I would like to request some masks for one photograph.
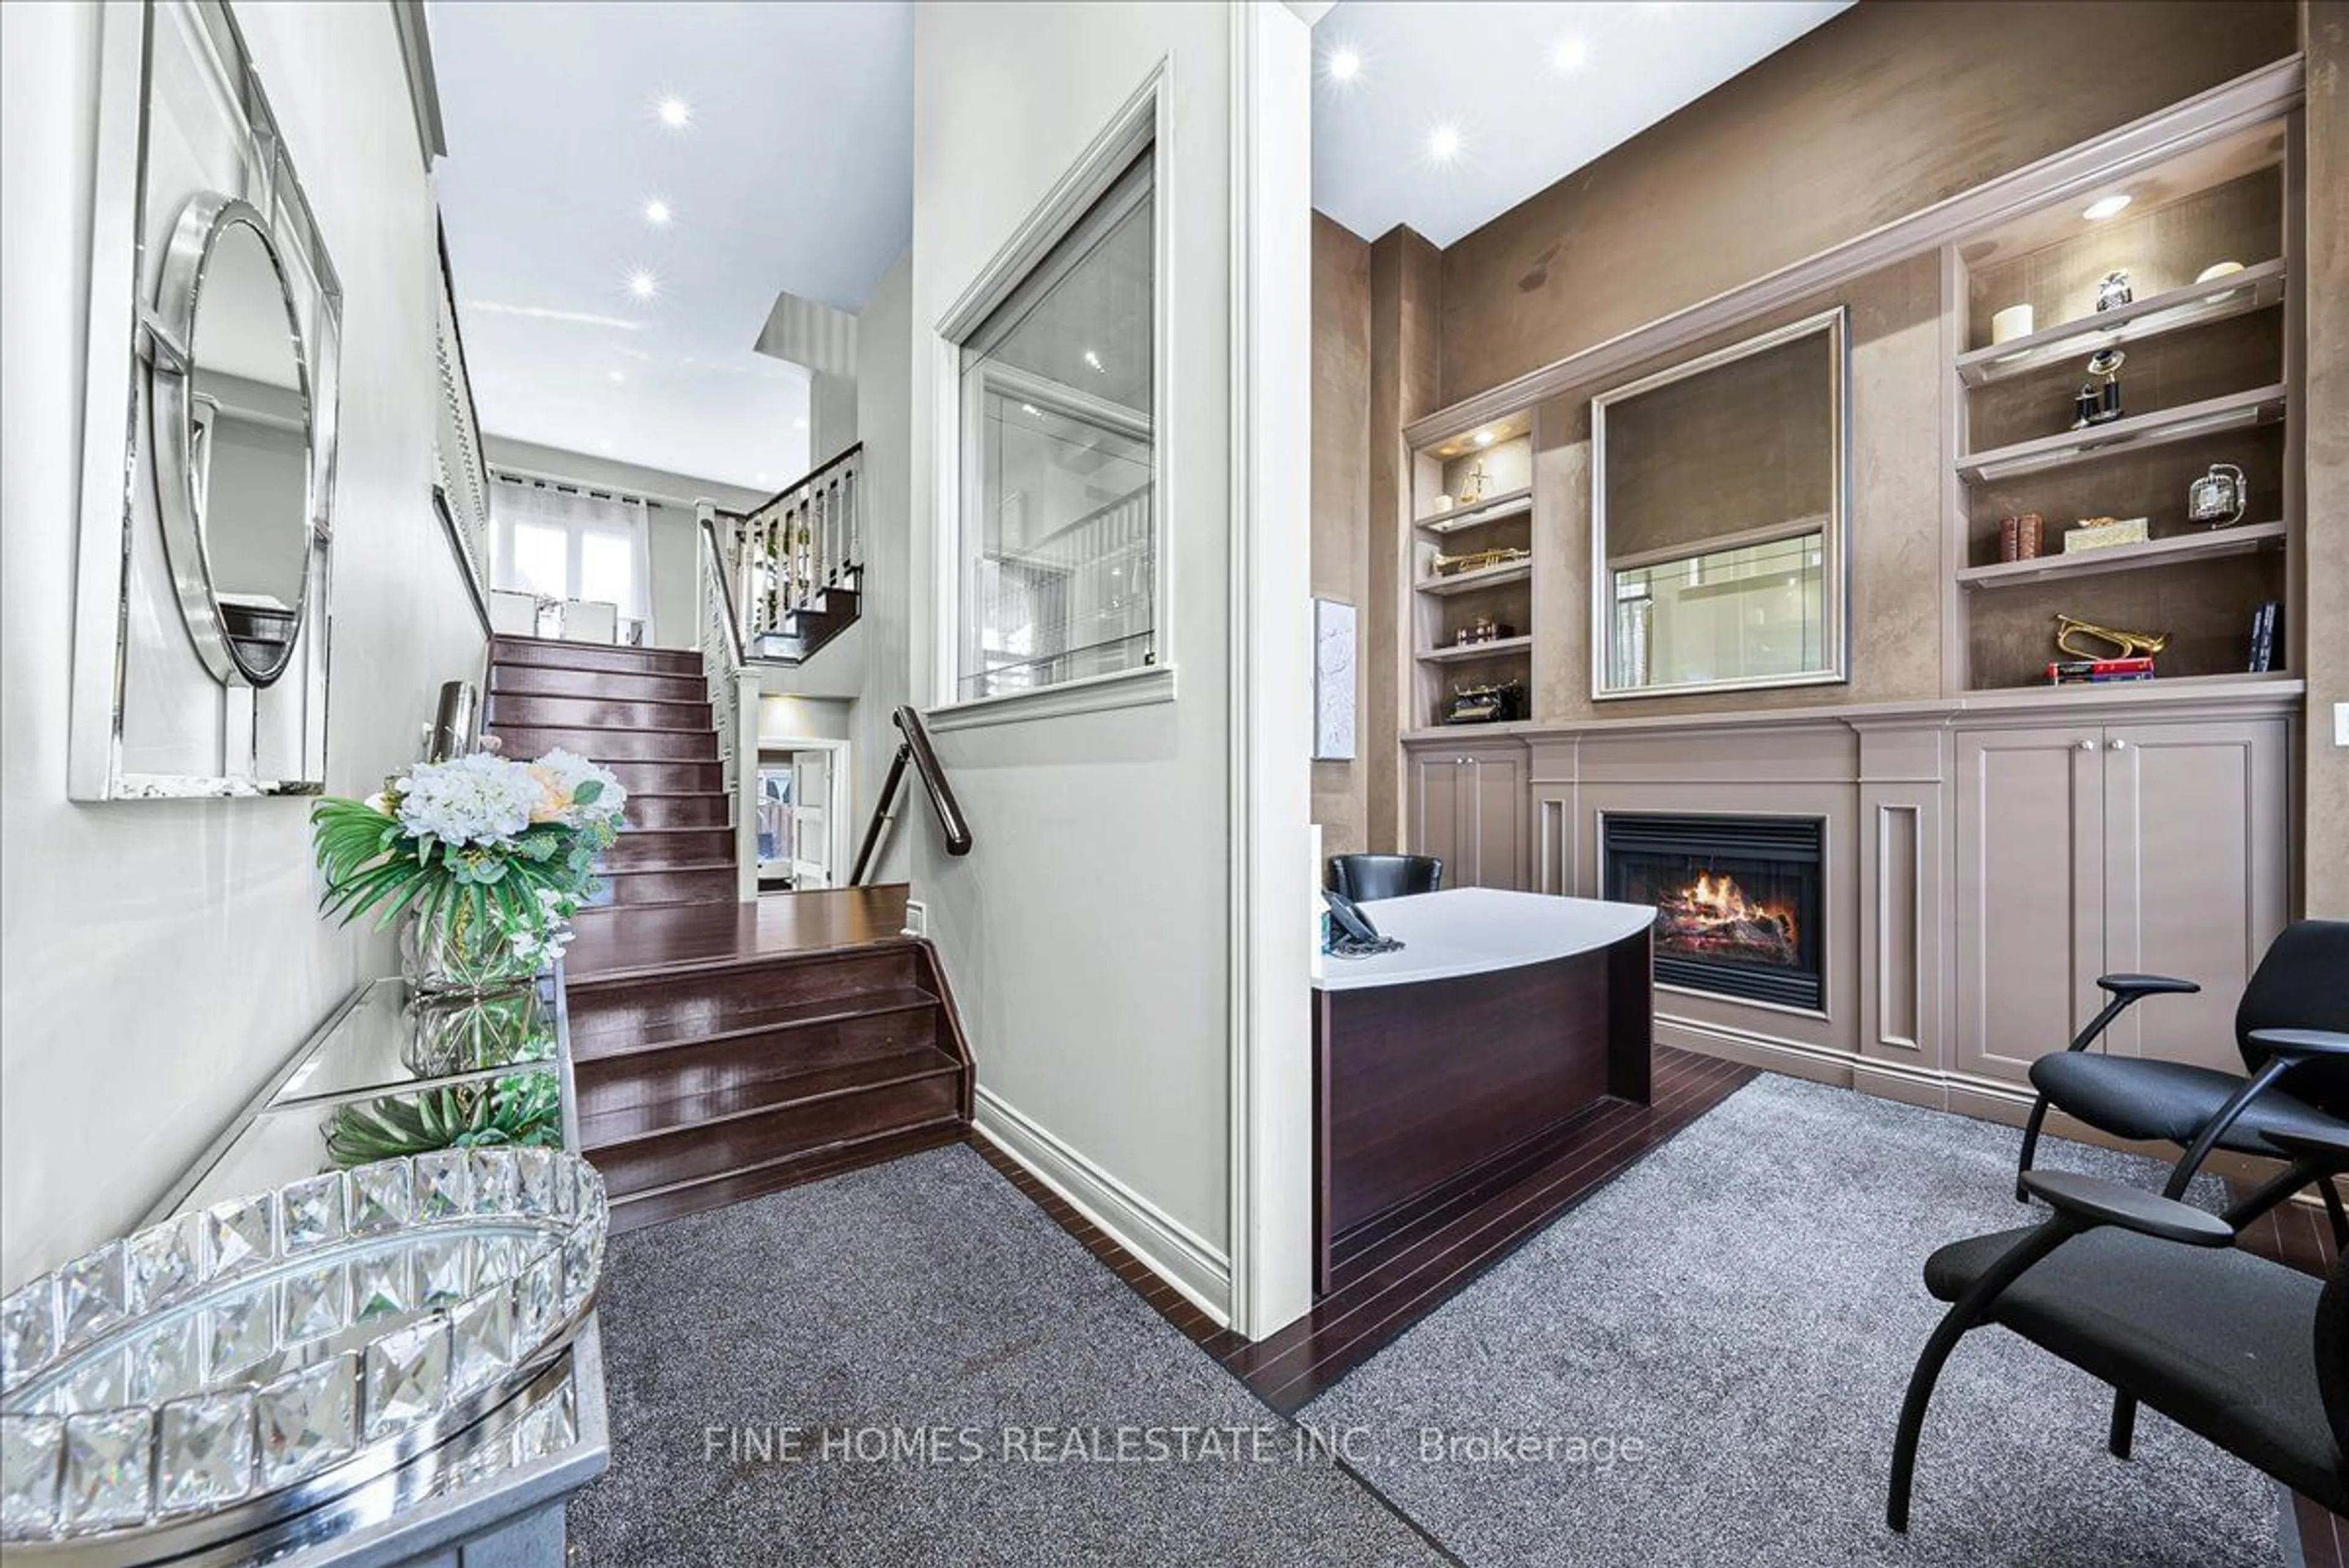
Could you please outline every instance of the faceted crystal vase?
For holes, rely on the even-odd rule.
[[[412,912],[403,918],[398,929],[403,974],[414,992],[429,998],[468,999],[516,991],[529,985],[540,966],[538,959],[520,954],[509,936],[493,923],[477,919],[468,905],[460,903],[429,919]]]

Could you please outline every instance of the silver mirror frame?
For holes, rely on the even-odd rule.
[[[1595,702],[1847,682],[1850,680],[1852,432],[1850,400],[1850,343],[1847,307],[1841,304],[1599,394],[1589,403],[1590,695]],[[1813,335],[1826,337],[1830,348],[1833,457],[1831,508],[1825,529],[1822,580],[1825,669],[1801,673],[1633,687],[1612,685],[1614,612],[1606,512],[1606,421],[1609,406]]]
[[[327,777],[332,540],[337,460],[343,287],[229,0],[134,0],[100,8],[98,37],[97,175],[90,218],[88,300],[67,769],[67,797],[87,802],[318,794]],[[309,431],[305,525],[308,545],[290,650],[274,674],[241,668],[222,626],[190,494],[165,499],[185,479],[202,414],[185,382],[194,273],[207,249],[185,216],[191,202],[207,195],[241,203],[269,244],[281,281],[290,286]],[[203,172],[175,150],[190,136],[205,146]],[[165,99],[158,87],[167,77],[198,89]],[[168,419],[157,404],[176,399],[187,406]]]
[[[159,511],[181,613],[200,659],[217,680],[265,688],[286,671],[299,645],[299,635],[280,645],[274,663],[259,664],[229,635],[213,574],[199,486],[198,396],[191,391],[195,340],[208,265],[218,243],[231,227],[245,227],[259,240],[279,286],[304,405],[305,462],[301,586],[293,607],[295,626],[301,628],[315,571],[322,440],[333,439],[315,417],[311,371],[295,302],[283,257],[263,214],[248,202],[209,191],[190,198],[167,244],[155,313],[147,325],[153,348],[149,359],[150,423]]]

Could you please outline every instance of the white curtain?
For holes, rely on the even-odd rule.
[[[650,623],[648,504],[644,500],[596,494],[502,476],[492,489],[492,587],[548,597],[614,603],[622,620]]]

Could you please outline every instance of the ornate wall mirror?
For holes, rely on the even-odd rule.
[[[1848,412],[1845,315],[1840,306],[1619,388],[1591,400],[1594,699],[1842,681],[1847,678]]]
[[[155,0],[106,10],[101,24],[99,185],[93,221],[91,339],[77,614],[70,793],[82,799],[308,794],[324,784],[329,575],[341,296],[339,283],[232,13],[220,0]]]

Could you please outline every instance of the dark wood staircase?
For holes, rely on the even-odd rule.
[[[797,667],[855,623],[861,612],[861,569],[853,566],[847,568],[843,584],[824,587],[808,606],[784,611],[780,629],[754,635],[747,650],[752,659]]]
[[[629,791],[624,831],[599,867],[611,904],[584,911],[564,968],[582,1151],[605,1177],[615,1229],[631,1229],[962,1138],[969,1124],[974,1073],[936,956],[926,941],[904,937],[905,888],[862,888],[740,900],[734,826],[698,653],[501,637],[493,639],[485,725],[512,757],[531,758],[559,745],[610,767]]]

